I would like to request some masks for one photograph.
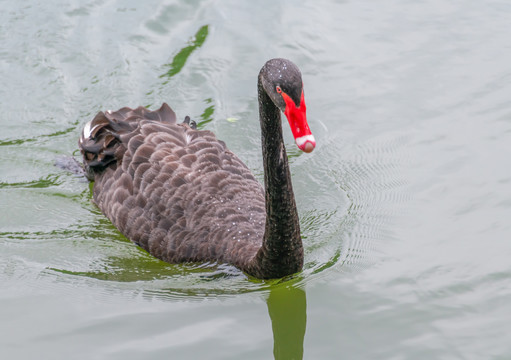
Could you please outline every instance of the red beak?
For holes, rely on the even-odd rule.
[[[316,145],[315,139],[311,132],[306,119],[306,107],[304,99],[304,94],[302,89],[300,105],[297,107],[291,97],[282,91],[282,96],[286,104],[286,107],[284,113],[287,118],[297,145],[303,152],[309,153],[313,151]]]

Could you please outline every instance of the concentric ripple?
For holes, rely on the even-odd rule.
[[[221,264],[168,264],[154,258],[124,238],[90,201],[90,190],[80,196],[67,192],[53,195],[66,198],[68,208],[79,207],[70,213],[80,214],[72,225],[47,231],[14,232],[1,234],[4,247],[18,254],[11,262],[10,267],[17,261],[34,268],[38,278],[44,278],[53,283],[76,285],[77,281],[93,286],[103,287],[106,292],[125,291],[145,297],[186,298],[220,297],[255,291],[265,291],[277,283],[290,282],[301,285],[334,271],[353,271],[374,261],[380,247],[392,240],[392,226],[394,217],[400,213],[407,198],[403,190],[405,184],[403,169],[406,162],[405,150],[406,142],[404,135],[387,134],[356,145],[347,142],[342,146],[333,140],[317,149],[314,156],[290,156],[295,190],[300,213],[305,252],[305,263],[303,272],[283,279],[264,281],[251,278],[232,266]],[[74,183],[73,188],[86,185],[71,174],[60,177],[54,188],[65,187],[66,181]],[[23,259],[15,249],[24,246]],[[47,178],[42,178],[41,185],[47,186]]]

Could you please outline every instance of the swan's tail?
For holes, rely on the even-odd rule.
[[[87,178],[92,181],[96,173],[100,173],[109,167],[117,167],[121,162],[130,139],[138,134],[137,130],[140,120],[150,120],[176,124],[176,116],[173,110],[165,103],[157,110],[151,111],[143,107],[133,109],[126,107],[114,112],[110,111],[105,112],[99,112],[94,119],[86,124],[79,139],[79,147],[83,155],[84,166]]]

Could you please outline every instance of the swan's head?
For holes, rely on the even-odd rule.
[[[301,72],[295,64],[285,59],[278,58],[267,61],[260,73],[260,79],[265,91],[279,109],[285,114],[287,118],[297,145],[302,151],[309,153],[314,150],[316,143],[314,137],[309,128],[306,117],[306,109]]]

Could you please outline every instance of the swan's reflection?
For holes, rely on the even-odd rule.
[[[273,350],[275,359],[303,359],[303,344],[306,327],[306,295],[305,290],[291,286],[281,286],[272,289],[267,300],[268,311],[271,319],[273,332],[274,344]]]

